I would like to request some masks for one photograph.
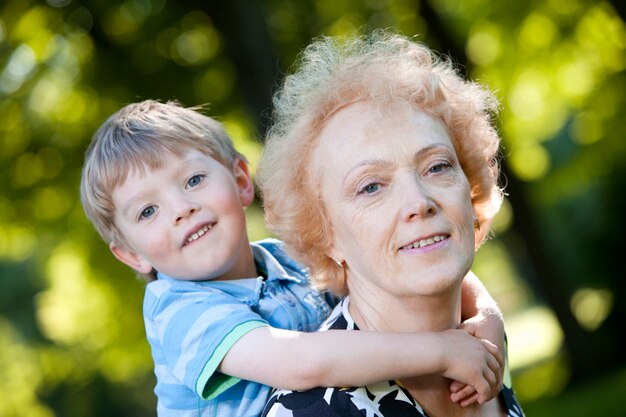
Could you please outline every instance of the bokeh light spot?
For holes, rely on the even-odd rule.
[[[611,310],[613,305],[613,296],[612,292],[606,289],[600,289],[582,288],[575,292],[570,301],[570,306],[574,315],[582,327],[590,331],[597,329],[607,317]]]
[[[57,176],[61,171],[63,167],[63,157],[58,149],[49,146],[43,148],[39,150],[38,155],[43,163],[43,170],[42,177],[46,179],[51,179]]]
[[[33,73],[36,65],[36,60],[34,52],[28,45],[23,44],[16,48],[9,59],[4,71],[0,75],[0,92],[7,94],[13,93],[19,89],[27,78]]]
[[[61,96],[61,85],[54,80],[48,77],[42,77],[33,88],[29,102],[30,109],[44,117],[49,117],[49,113],[57,106]]]
[[[507,231],[510,227],[513,221],[513,210],[510,202],[508,198],[504,198],[501,206],[499,211],[493,220],[492,225],[493,230],[497,234]]]
[[[123,4],[120,8],[120,14],[129,20],[134,21],[141,21],[151,15],[152,11],[152,2],[149,0],[129,0]]]
[[[583,145],[588,145],[596,142],[601,139],[604,135],[603,121],[598,119],[595,115],[589,112],[584,112],[577,115],[574,119],[570,129],[572,137],[576,143]]]
[[[174,50],[172,54],[175,58],[176,62],[182,65],[197,65],[205,62],[214,56],[220,50],[220,40],[216,32],[207,27],[200,29],[195,29],[184,32],[177,37],[173,45]]]
[[[562,91],[564,95],[574,98],[586,96],[595,86],[592,69],[583,61],[578,61],[562,65],[559,69],[556,78],[560,91]]]
[[[24,153],[18,157],[15,161],[12,176],[12,182],[15,187],[25,187],[30,186],[38,182],[42,178],[43,172],[43,162],[39,156],[31,153]]]
[[[359,18],[357,14],[345,14],[335,21],[328,29],[328,34],[332,36],[344,36],[348,34],[355,33],[357,29],[361,27],[362,23]]]
[[[314,2],[315,10],[322,19],[326,21],[340,20],[342,17],[344,15],[351,11],[351,2],[344,0],[315,0]]]
[[[29,39],[39,32],[45,30],[48,25],[49,16],[46,7],[38,6],[31,8],[19,18],[12,30],[12,35],[15,40],[23,42]]]
[[[543,76],[535,71],[527,71],[521,75],[512,87],[508,97],[508,101],[512,112],[520,119],[528,121],[534,120],[540,117],[544,111],[545,107],[545,96],[549,89]]]
[[[71,206],[69,197],[66,190],[64,188],[54,187],[46,187],[37,191],[32,202],[34,216],[38,219],[43,220],[51,220],[56,219],[67,213]]]
[[[466,51],[469,59],[477,65],[487,65],[492,63],[499,57],[501,50],[500,32],[498,27],[494,25],[482,25],[474,29],[467,42]]]
[[[298,29],[298,22],[295,11],[292,4],[288,3],[277,3],[275,7],[271,10],[269,12],[267,19],[268,28],[273,39],[279,42],[286,42],[293,38]]]
[[[224,64],[209,68],[196,79],[195,84],[195,89],[198,99],[207,101],[211,103],[217,103],[226,99],[233,89],[235,80],[235,69],[229,63],[222,63]]]
[[[10,223],[14,221],[16,217],[17,212],[16,208],[14,204],[10,199],[0,195],[0,219],[5,222]]]
[[[114,39],[120,42],[125,42],[136,29],[141,21],[141,15],[132,13],[135,11],[131,8],[122,6],[106,14],[102,20],[103,28],[107,34],[111,36]]]
[[[256,172],[262,149],[262,145],[257,141],[251,140],[253,128],[248,119],[241,114],[231,113],[226,116],[223,120],[223,123],[237,150],[247,157],[252,172]]]
[[[516,383],[514,387],[517,396],[522,404],[529,401],[542,397],[555,395],[562,391],[567,383],[570,376],[570,371],[566,362],[561,354],[555,354],[554,356],[538,363],[533,367],[525,369],[517,376]]]
[[[552,44],[558,32],[557,28],[551,19],[544,15],[539,13],[532,13],[525,19],[519,32],[518,43],[522,49],[526,49],[532,51],[546,49]]]
[[[511,153],[508,159],[510,166],[518,177],[523,180],[528,181],[536,180],[544,176],[548,171],[550,167],[550,157],[547,151],[539,144],[528,143],[514,149]]]
[[[563,333],[558,321],[554,314],[549,308],[541,306],[536,306],[514,315],[507,316],[506,324],[509,343],[509,357],[512,368],[522,368],[555,356],[561,348],[563,341]]]
[[[54,412],[40,402],[38,394],[44,379],[39,366],[38,352],[21,338],[19,332],[12,326],[10,322],[0,315],[0,391],[2,395],[2,401],[0,401],[0,416],[54,417]]]
[[[64,242],[55,249],[47,262],[46,275],[50,284],[49,288],[36,296],[37,317],[43,333],[53,340],[66,345],[82,345],[88,350],[97,350],[106,345],[118,327],[109,320],[113,315],[111,310],[115,308],[115,297],[103,282],[92,279],[91,271],[86,263],[86,255],[83,250],[73,243]]]
[[[10,225],[4,224],[0,229],[0,258],[15,262],[22,261],[29,258],[33,254],[37,244],[37,241],[33,232],[31,229],[24,226],[16,225]]]
[[[56,120],[68,123],[74,123],[83,119],[87,105],[85,97],[79,91],[66,91],[59,104],[55,109],[54,113]]]

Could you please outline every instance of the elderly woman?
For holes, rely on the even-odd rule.
[[[498,104],[488,91],[461,78],[447,61],[438,59],[428,48],[399,35],[378,32],[370,36],[348,39],[320,38],[303,52],[298,70],[288,78],[274,99],[275,112],[258,175],[270,228],[291,247],[292,254],[310,268],[312,277],[319,286],[346,295],[321,330],[342,329],[369,331],[441,331],[459,327],[461,319],[461,285],[472,264],[475,251],[487,235],[491,220],[501,205],[502,191],[497,187],[499,138],[489,121]],[[316,389],[301,392],[277,391],[264,411],[269,416],[523,416],[507,377],[499,396],[488,402],[464,407],[450,401],[449,381],[438,374],[356,388]]]

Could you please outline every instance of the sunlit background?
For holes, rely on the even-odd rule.
[[[505,313],[514,386],[528,416],[624,416],[626,387],[625,322],[624,214],[626,210],[626,123],[626,28],[623,2],[582,0],[261,0],[257,1],[87,0],[4,0],[0,5],[0,326],[0,416],[150,416],[155,414],[152,363],[143,328],[141,309],[144,285],[130,270],[115,261],[83,215],[77,192],[84,151],[97,125],[124,104],[144,99],[178,100],[187,106],[210,103],[207,113],[223,122],[254,170],[271,106],[271,93],[300,50],[314,36],[388,27],[421,40],[452,58],[469,77],[494,88],[503,105],[498,125],[504,141],[503,179],[509,194],[494,225],[494,238],[479,250],[474,270],[487,285]],[[256,240],[268,235],[258,205],[248,209],[250,235]]]

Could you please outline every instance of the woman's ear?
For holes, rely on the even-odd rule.
[[[109,243],[109,248],[113,254],[116,258],[136,271],[142,274],[146,275],[150,273],[153,269],[151,264],[144,258],[140,255],[132,251],[117,245],[113,242]]]
[[[234,163],[233,170],[234,177],[238,187],[241,202],[244,207],[248,206],[253,202],[255,195],[255,191],[248,165],[244,160],[237,158]]]
[[[327,256],[328,256],[340,267],[342,267],[345,260],[345,258],[341,252],[333,245],[328,249]]]

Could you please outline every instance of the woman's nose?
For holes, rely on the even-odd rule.
[[[432,215],[436,213],[436,205],[428,188],[417,179],[411,179],[403,189],[399,191],[404,201],[402,208],[403,211],[402,216],[406,221],[410,221],[416,218],[424,218]]]

